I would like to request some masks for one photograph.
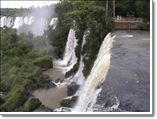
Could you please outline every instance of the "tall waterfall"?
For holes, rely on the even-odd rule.
[[[64,70],[63,72],[65,73],[69,71],[69,70],[73,68],[73,67],[77,62],[77,58],[75,54],[75,48],[77,45],[77,40],[75,36],[75,30],[71,28],[69,31],[68,37],[65,49],[63,60],[54,60],[53,62],[53,66],[58,68],[62,68]]]
[[[99,52],[97,56],[97,58],[94,63],[93,67],[90,73],[90,74],[86,80],[86,81],[81,91],[79,96],[78,101],[74,109],[72,110],[75,111],[82,112],[89,111],[89,108],[92,107],[92,104],[96,96],[95,96],[97,93],[97,88],[104,80],[109,68],[110,64],[110,56],[111,58],[110,50],[112,46],[113,39],[115,38],[114,36],[112,37],[110,33],[105,37],[105,38],[99,50]]]
[[[76,82],[76,83],[80,85],[80,88],[77,93],[78,94],[82,88],[84,84],[85,80],[85,78],[83,74],[84,65],[83,58],[85,56],[81,55],[79,66],[78,70],[74,76],[71,80]],[[83,39],[81,47],[81,51],[82,51],[84,46],[86,43],[86,38],[89,34],[90,33],[89,30],[87,30],[84,32]]]
[[[75,54],[75,49],[77,42],[77,40],[75,36],[75,31],[72,29],[70,29],[67,42],[66,45],[65,52],[64,56],[63,61],[65,61],[65,62],[68,66],[68,63],[73,62],[71,60],[76,57],[74,56]]]
[[[23,17],[16,17],[15,20],[13,28],[17,29],[21,26],[22,26],[24,22],[23,21]]]

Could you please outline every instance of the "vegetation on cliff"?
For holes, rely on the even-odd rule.
[[[83,72],[85,76],[88,76],[92,67],[98,51],[102,41],[108,32],[112,31],[114,27],[113,16],[114,12],[113,7],[114,0],[109,0],[107,4],[107,0],[101,1],[92,1],[76,0],[78,1],[70,0],[64,0],[57,4],[55,8],[56,17],[58,17],[58,23],[56,29],[54,30],[50,27],[47,32],[48,38],[51,42],[51,44],[55,47],[54,52],[55,56],[58,58],[63,58],[63,55],[67,39],[68,33],[70,28],[74,28],[76,32],[76,37],[78,40],[78,45],[75,50],[76,55],[78,59],[77,63],[70,72],[67,73],[67,76],[71,75],[71,74],[76,72],[79,66],[79,62],[81,54],[83,55],[83,60],[85,65],[84,68]],[[150,12],[149,8],[150,4],[148,0],[143,1],[141,0],[135,0],[137,1],[129,0],[115,0],[115,15],[127,16],[142,17],[144,20],[145,25],[142,29],[149,29],[149,18]],[[86,37],[86,43],[81,51],[81,46],[85,30],[89,30],[90,34]]]
[[[64,57],[63,56],[68,34],[70,27],[75,29],[76,33],[76,37],[78,40],[78,45],[75,50],[76,54],[78,58],[78,62],[74,67],[73,72],[76,72],[79,66],[80,54],[84,55],[83,59],[85,64],[84,72],[83,70],[85,76],[87,76],[88,75],[93,64],[102,41],[105,36],[113,27],[113,21],[111,17],[111,11],[106,17],[105,6],[105,2],[101,1],[83,1],[79,0],[81,1],[63,1],[57,4],[56,9],[55,7],[56,17],[58,17],[58,23],[56,29],[54,30],[50,27],[47,32],[48,36],[48,37],[52,43],[53,46],[55,46],[54,53],[60,58]],[[84,33],[87,28],[90,32],[90,35],[86,39],[86,43],[82,51],[81,50],[81,46],[83,38]]]
[[[42,73],[43,69],[45,70],[52,66],[52,60],[46,53],[45,55],[36,53],[31,46],[26,40],[23,36],[17,34],[15,30],[7,29],[1,29],[1,73],[0,90],[1,94],[2,92],[1,98],[2,102],[0,106],[1,106],[1,111],[15,111],[17,108],[22,107],[30,96],[30,92],[34,89],[39,87],[43,87],[45,85],[49,82],[48,77],[43,76]],[[34,109],[34,108],[35,107],[31,108]]]

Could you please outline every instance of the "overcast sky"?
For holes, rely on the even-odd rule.
[[[23,8],[21,7],[26,8],[35,6],[33,7],[39,7],[52,4],[59,2],[58,0],[53,0],[45,1],[47,0],[43,1],[45,0],[41,1],[27,1],[23,0],[25,1],[21,0],[17,0],[19,1],[1,1],[1,8]]]

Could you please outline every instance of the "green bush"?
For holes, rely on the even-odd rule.
[[[47,68],[52,68],[53,67],[52,64],[52,58],[51,58],[48,56],[43,56],[41,57],[40,57],[34,60],[33,63],[38,66],[42,68],[44,70],[49,69]]]
[[[61,107],[73,107],[76,102],[78,97],[77,96],[73,96],[72,98],[67,99],[63,99],[60,104]]]
[[[41,101],[40,103],[39,99],[32,97],[30,97],[26,103],[24,105],[24,111],[29,112],[30,112],[36,109],[37,108],[41,105]]]
[[[1,111],[5,111],[9,112],[14,111],[14,109],[21,106],[27,99],[24,92],[25,92],[25,89],[21,86],[17,85],[19,86],[15,88],[15,86],[12,90],[12,92],[11,90],[5,99],[6,100],[4,104],[1,105]]]

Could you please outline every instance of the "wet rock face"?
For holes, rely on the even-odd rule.
[[[60,78],[56,78],[55,81],[55,83],[59,83],[57,82],[61,81]]]
[[[67,92],[68,96],[71,96],[75,94],[79,87],[79,85],[74,82],[73,82],[69,85],[68,85],[67,89],[68,88]]]
[[[42,77],[43,83],[40,85],[44,85],[42,87],[47,89],[56,87],[56,85],[49,76],[45,75],[42,75]]]
[[[48,88],[52,88],[56,87],[56,84],[52,82],[48,83],[50,84],[47,84],[46,88],[50,89]]]

